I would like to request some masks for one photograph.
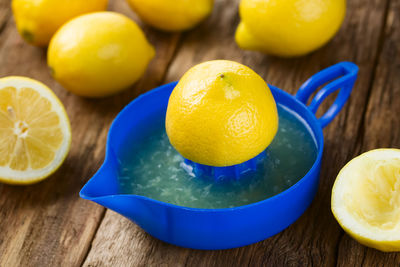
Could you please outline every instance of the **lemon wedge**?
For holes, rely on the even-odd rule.
[[[0,79],[0,181],[5,183],[14,184],[28,184],[37,182],[44,179],[57,170],[67,156],[70,147],[71,139],[71,133],[69,120],[62,104],[52,91],[48,87],[41,83],[30,78],[12,76]]]
[[[333,186],[331,206],[334,216],[346,232],[362,244],[385,252],[396,251],[400,251],[400,150],[396,149],[377,149],[365,153],[351,160],[340,172]]]

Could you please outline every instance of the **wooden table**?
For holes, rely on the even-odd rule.
[[[46,50],[27,45],[17,33],[10,8],[10,0],[0,0],[0,77],[10,75],[25,75],[42,81],[52,88],[65,105],[72,124],[73,144],[69,156],[59,171],[47,180],[38,184],[24,187],[0,185],[0,266],[188,266],[313,266],[384,266],[400,266],[400,253],[383,253],[360,245],[343,232],[331,214],[330,207],[331,188],[338,172],[348,160],[367,150],[380,147],[400,147],[400,0],[349,0],[346,19],[340,31],[332,41],[321,49],[307,56],[294,59],[281,59],[239,49],[234,41],[234,31],[239,21],[237,9],[239,0],[217,0],[212,16],[195,29],[185,33],[168,34],[156,31],[141,24],[157,52],[145,75],[135,86],[116,96],[100,100],[89,100],[70,94],[52,79],[46,65]],[[111,121],[124,106],[141,93],[164,83],[178,79],[190,67],[197,63],[213,59],[230,59],[249,65],[267,81],[293,94],[303,82],[314,73],[330,65],[345,60],[354,62],[360,66],[359,77],[350,100],[340,114],[324,131],[326,144],[322,166],[321,180],[318,193],[312,205],[300,219],[283,232],[262,242],[241,248],[221,251],[196,251],[166,244],[149,236],[133,223],[121,216],[96,204],[79,198],[78,191],[100,166],[104,157],[106,137]],[[123,0],[110,0],[110,10],[121,12],[139,21]]]

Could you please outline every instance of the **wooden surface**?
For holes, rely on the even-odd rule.
[[[330,209],[331,187],[340,168],[353,157],[367,150],[380,147],[400,147],[400,0],[349,0],[346,19],[340,31],[328,45],[307,56],[295,59],[280,59],[263,55],[259,53],[239,50],[234,41],[234,32],[239,20],[237,12],[238,0],[216,0],[215,8],[211,17],[191,31],[180,34],[165,34],[142,25],[151,43],[155,45],[157,52],[144,77],[133,87],[116,96],[100,100],[88,100],[70,94],[51,78],[46,65],[46,50],[25,44],[16,31],[10,8],[10,0],[0,0],[0,77],[11,75],[25,75],[42,81],[52,88],[65,105],[72,124],[73,140],[71,152],[61,169],[49,179],[36,185],[21,187],[0,184],[0,266],[223,266],[336,266],[400,266],[400,253],[383,253],[360,245],[344,233],[332,216]],[[166,82],[177,80],[190,66],[209,59],[231,59],[248,65],[261,75],[266,81],[292,93],[309,77],[317,71],[343,60],[353,61],[360,66],[360,74],[350,100],[338,117],[324,130],[325,146],[319,191],[312,205],[300,219],[283,232],[262,242],[241,248],[221,251],[199,251],[181,248],[164,243],[149,236],[133,223],[121,216],[96,204],[80,199],[77,192],[101,164],[104,157],[106,137],[111,121],[122,108],[139,94]],[[139,21],[123,0],[110,0],[110,10],[121,12]]]

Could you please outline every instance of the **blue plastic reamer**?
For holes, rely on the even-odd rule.
[[[233,179],[237,180],[246,173],[253,171],[256,171],[258,164],[263,161],[267,155],[266,150],[264,151],[255,157],[247,161],[240,164],[230,166],[222,167],[217,167],[196,163],[190,160],[186,159],[184,160],[185,164],[191,167],[190,171],[185,168],[185,170],[193,174],[198,177],[204,175],[209,177],[213,177],[217,181],[229,179]]]

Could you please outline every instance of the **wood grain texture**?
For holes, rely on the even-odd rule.
[[[11,186],[0,184],[0,266],[79,266],[86,255],[94,234],[104,213],[104,208],[79,198],[79,191],[86,181],[99,167],[104,157],[106,137],[110,123],[117,113],[130,101],[140,93],[150,89],[159,84],[163,78],[178,41],[179,35],[169,35],[156,32],[145,28],[148,37],[155,46],[159,56],[152,61],[144,77],[133,87],[118,95],[100,100],[91,100],[78,97],[67,92],[51,78],[46,63],[46,50],[30,46],[21,39],[16,30],[11,13],[9,0],[0,0],[0,77],[11,75],[23,75],[40,80],[51,87],[64,104],[71,121],[73,142],[69,156],[61,168],[47,180],[35,185],[24,187]],[[124,0],[114,0],[110,8],[126,14],[135,19]]]
[[[352,254],[353,242],[343,232],[332,216],[330,209],[330,191],[338,171],[348,160],[358,153],[362,142],[364,119],[368,104],[368,115],[373,105],[368,96],[373,95],[375,70],[380,53],[385,23],[390,24],[386,18],[389,1],[373,0],[358,0],[348,1],[348,10],[345,22],[337,36],[327,45],[316,52],[304,57],[295,59],[281,59],[265,56],[259,53],[242,51],[236,45],[233,38],[236,25],[238,24],[237,7],[238,1],[219,0],[211,17],[197,28],[183,35],[178,51],[168,70],[165,82],[176,80],[190,67],[200,62],[213,59],[229,59],[238,61],[251,67],[270,83],[284,89],[293,94],[305,80],[317,71],[340,61],[352,61],[360,66],[360,74],[352,96],[345,108],[324,132],[326,142],[319,191],[316,198],[310,208],[297,222],[281,233],[262,242],[246,247],[222,251],[199,251],[181,248],[166,244],[153,238],[145,233],[134,224],[112,211],[107,211],[94,239],[84,266],[156,266],[160,265],[171,266],[258,266],[262,265],[275,266],[333,266],[339,263],[352,263],[356,266],[362,264],[357,259],[369,249],[359,245],[357,253]],[[388,259],[392,264],[394,257],[375,251],[369,257],[369,264],[383,266]],[[320,108],[325,111],[330,100]],[[392,85],[399,91],[399,85]],[[397,122],[391,129],[399,126]],[[390,10],[396,10],[392,5]],[[383,112],[390,112],[382,108]]]
[[[362,153],[372,149],[381,148],[400,148],[400,59],[400,0],[392,0],[390,4],[386,21],[386,25],[383,34],[381,48],[376,69],[364,120],[358,145],[357,154]],[[361,245],[347,235],[343,235],[339,243],[338,260],[338,266],[400,266],[400,253],[382,253],[376,250],[367,248]]]

